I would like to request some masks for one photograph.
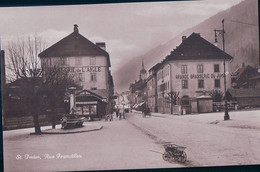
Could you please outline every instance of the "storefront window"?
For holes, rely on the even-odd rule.
[[[83,108],[83,115],[89,115],[89,105],[84,105]]]
[[[96,105],[90,105],[90,114],[96,114],[97,113],[96,110]]]

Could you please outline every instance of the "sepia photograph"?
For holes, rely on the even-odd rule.
[[[186,1],[129,2],[113,3],[18,6],[0,6],[0,23],[1,77],[3,168],[4,172],[29,172],[119,170],[183,169],[198,167],[220,167],[260,165],[260,72],[258,0],[202,0]]]

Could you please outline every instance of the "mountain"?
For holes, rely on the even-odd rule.
[[[225,51],[233,57],[235,57],[231,64],[231,72],[240,67],[242,63],[253,66],[254,67],[259,66],[259,28],[255,25],[258,25],[258,0],[245,0],[238,4],[209,18],[201,23],[191,28],[186,30],[180,34],[165,43],[154,48],[145,54],[141,56],[133,58],[127,65],[123,66],[115,72],[113,74],[116,90],[127,90],[131,82],[138,80],[139,71],[141,70],[141,58],[144,58],[145,67],[147,71],[153,66],[161,61],[177,46],[181,43],[182,36],[190,36],[192,32],[199,33],[205,39],[212,43],[214,43],[215,38],[214,29],[222,29],[222,19],[224,19],[225,29]],[[220,34],[218,37],[219,48],[222,49],[222,39]]]

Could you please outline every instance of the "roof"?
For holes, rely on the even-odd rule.
[[[228,89],[228,94],[234,98],[241,98],[256,97],[260,97],[260,89],[258,88],[250,88],[248,89]]]
[[[88,90],[88,91],[93,93],[99,96],[100,97],[104,98],[103,99],[107,98],[107,90],[105,89],[98,89],[96,90]]]
[[[224,59],[229,60],[233,59],[231,56],[220,49],[203,38],[201,37],[199,33],[195,33],[193,32],[189,37],[184,40],[183,41],[178,47],[171,52],[171,54],[166,57],[169,60],[199,60],[218,59]]]
[[[89,90],[88,90],[85,89],[83,90],[76,91],[75,95],[78,96],[93,96],[101,100],[102,100],[102,101],[107,99],[107,93],[106,89]]]
[[[106,51],[102,49],[98,46],[90,41],[86,38],[74,30],[71,34],[59,41],[42,52],[38,55],[40,58],[53,57],[61,57],[80,56],[107,56],[108,66],[111,66],[110,62],[109,55]]]

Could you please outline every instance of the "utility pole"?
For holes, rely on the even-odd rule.
[[[230,118],[228,111],[227,100],[226,91],[227,93],[226,86],[226,66],[225,51],[225,35],[224,37],[225,33],[224,24],[224,18],[222,21],[222,30],[216,30],[218,29],[213,30],[215,31],[215,43],[217,43],[217,32],[222,35],[223,47],[223,54],[224,64],[223,62],[224,68],[224,84],[225,100],[225,111],[224,120],[229,120]]]

